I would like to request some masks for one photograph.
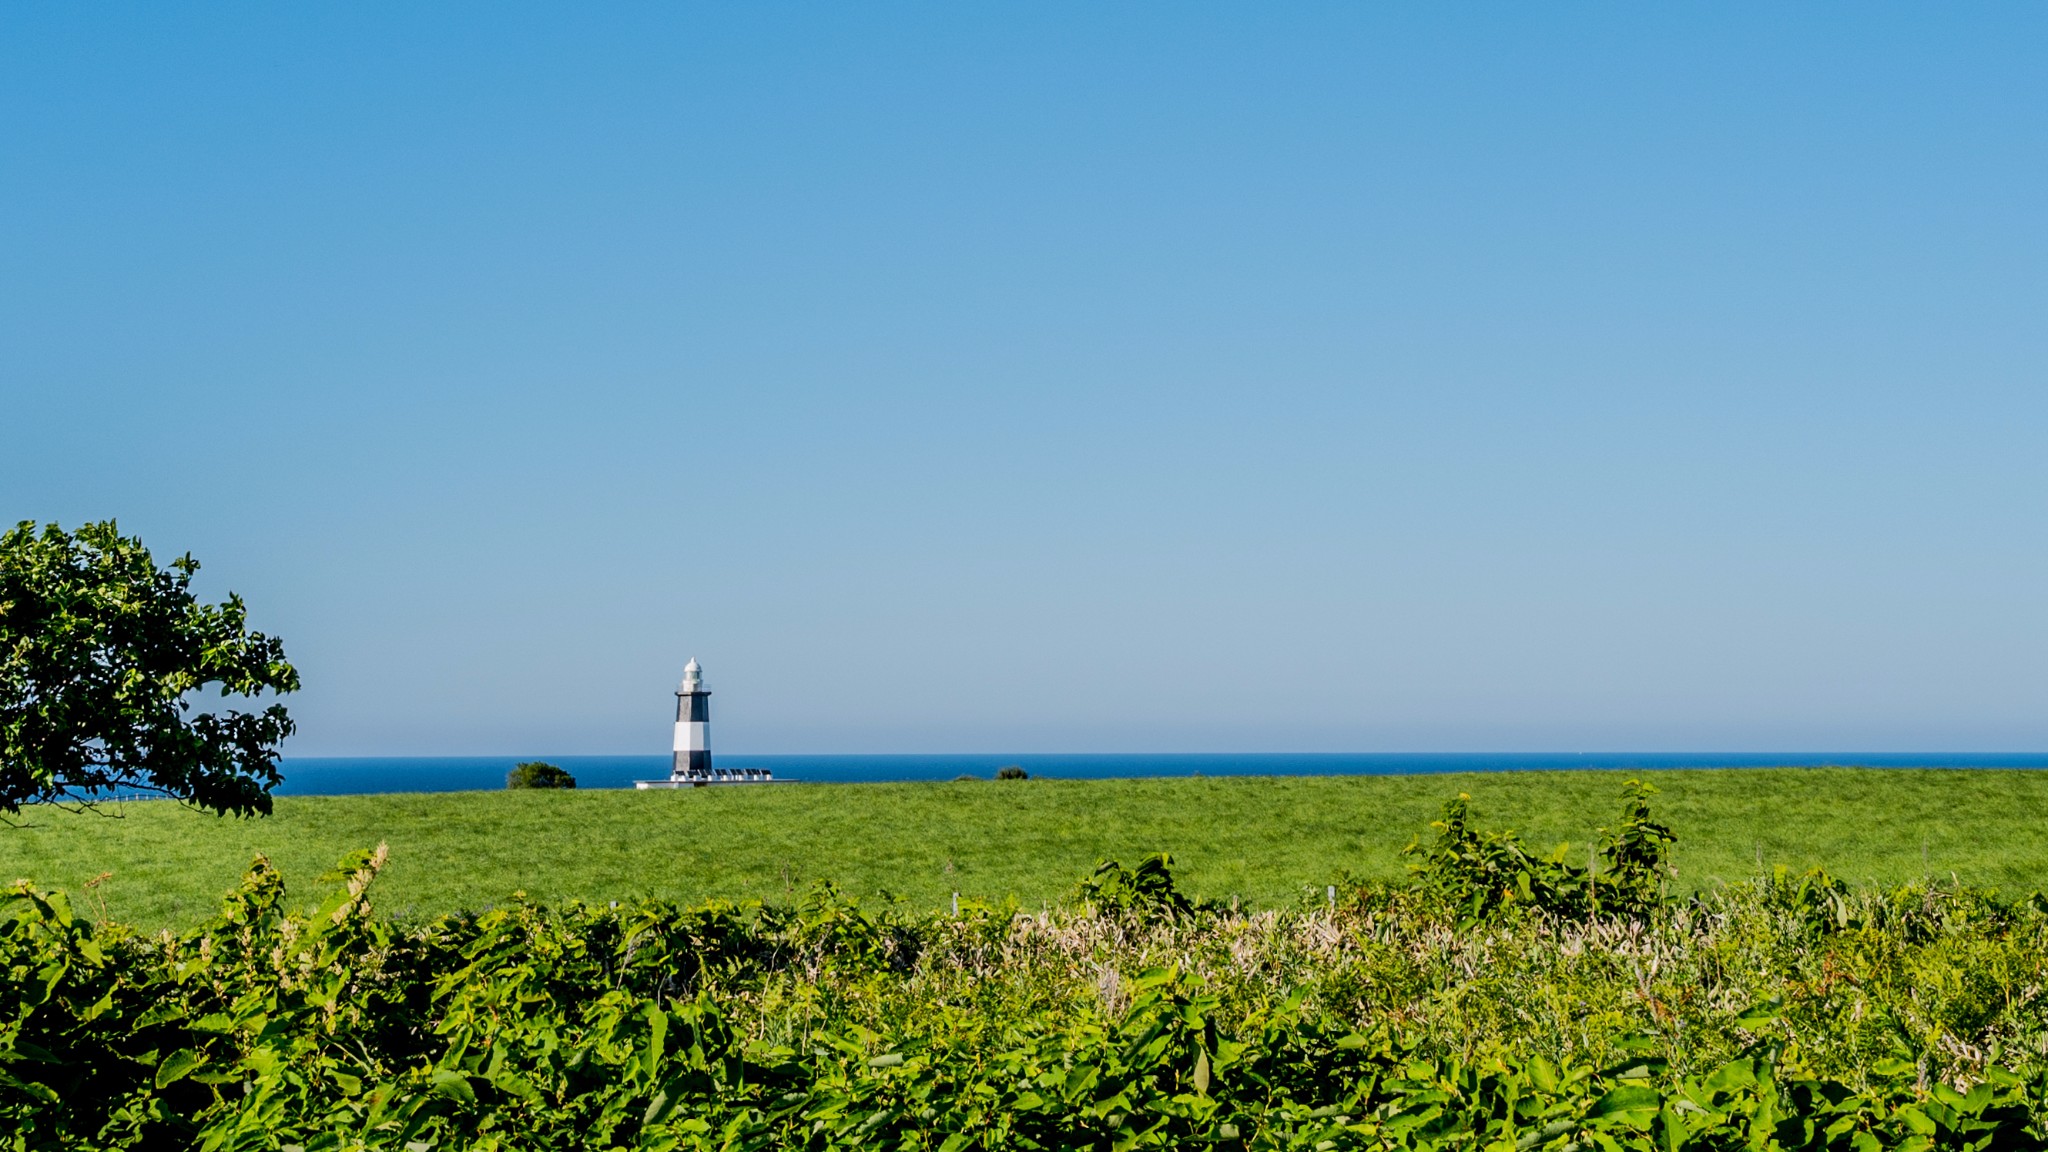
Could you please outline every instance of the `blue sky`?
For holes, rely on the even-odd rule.
[[[70,522],[113,515],[164,555],[194,551],[209,592],[240,591],[304,672],[291,754],[661,752],[683,661],[705,662],[722,749],[750,751],[2016,750],[2048,748],[2048,215],[2048,10],[2035,6],[1736,5],[33,5],[0,12],[0,515]]]

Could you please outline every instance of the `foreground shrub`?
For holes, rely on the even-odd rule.
[[[1477,922],[1426,888],[1350,885],[1336,905],[1243,914],[1197,906],[1178,893],[1165,858],[1097,871],[1090,903],[1032,913],[968,903],[956,918],[869,907],[826,885],[795,906],[511,906],[407,926],[371,914],[382,850],[346,861],[318,907],[294,908],[280,876],[260,859],[214,920],[181,935],[144,936],[77,916],[63,896],[16,884],[0,927],[0,1148],[607,1149],[1528,1149],[2041,1148],[2048,1063],[2048,920],[2040,906],[1943,884],[1861,892],[1822,876],[1778,874],[1689,901],[1593,914],[1522,904]]]

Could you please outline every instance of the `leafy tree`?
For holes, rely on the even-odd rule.
[[[295,691],[300,680],[277,639],[247,629],[245,604],[232,593],[223,605],[202,604],[189,585],[199,565],[188,553],[160,568],[138,538],[123,537],[112,520],[83,525],[74,533],[24,520],[0,537],[0,810],[17,814],[23,804],[69,799],[88,801],[120,789],[156,792],[220,813],[269,813],[272,789],[282,781],[276,763],[278,746],[295,728],[281,703],[248,712],[223,708],[194,711],[197,698],[215,686],[223,698]]]
[[[538,761],[518,763],[507,775],[507,787],[511,789],[575,789],[576,781],[572,774],[554,764]]]
[[[1028,774],[1025,769],[1018,765],[1006,765],[997,769],[996,776],[997,780],[1019,780],[1028,779]]]

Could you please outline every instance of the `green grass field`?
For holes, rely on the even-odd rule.
[[[1515,826],[1536,847],[1572,840],[1580,853],[1613,811],[1624,772],[1532,772],[1391,777],[1218,778],[871,785],[805,785],[638,793],[627,791],[415,794],[279,799],[273,817],[251,820],[210,817],[161,801],[108,806],[109,816],[32,809],[14,828],[0,828],[0,875],[76,892],[97,874],[113,874],[98,889],[112,917],[148,927],[188,923],[209,913],[255,854],[266,854],[310,900],[314,882],[349,850],[389,842],[392,860],[380,885],[380,911],[409,918],[501,902],[518,889],[537,899],[720,898],[779,900],[823,878],[865,897],[886,890],[925,910],[942,905],[950,892],[991,900],[1013,895],[1030,907],[1061,896],[1100,859],[1171,851],[1191,893],[1269,906],[1315,892],[1338,875],[1400,876],[1402,848],[1457,791],[1469,792],[1485,826]],[[1676,828],[1681,887],[1751,876],[1772,865],[1823,866],[1849,881],[1893,883],[1932,872],[2013,891],[2048,886],[2048,772],[1969,770],[1745,769],[1653,772],[1657,814]]]

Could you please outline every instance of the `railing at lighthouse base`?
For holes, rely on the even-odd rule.
[[[676,773],[665,779],[635,781],[635,789],[642,790],[757,784],[788,783],[792,781],[777,779],[769,768],[714,768],[705,770]]]

